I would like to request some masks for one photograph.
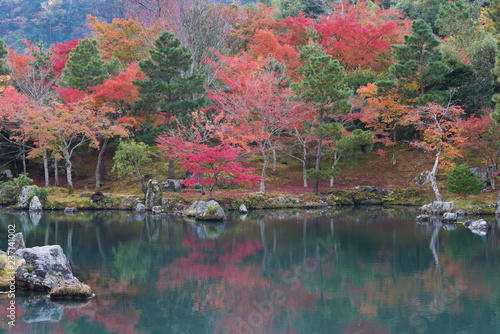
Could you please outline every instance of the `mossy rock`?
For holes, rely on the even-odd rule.
[[[90,299],[93,295],[91,288],[87,285],[82,283],[66,283],[61,286],[55,288],[50,291],[50,299]]]

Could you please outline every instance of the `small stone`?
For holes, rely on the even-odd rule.
[[[245,205],[243,204],[241,204],[239,210],[240,213],[244,214],[248,213],[248,211]]]
[[[136,212],[139,213],[144,213],[146,210],[145,206],[141,203],[138,203],[136,207]]]
[[[457,219],[457,214],[455,213],[447,212],[443,214],[442,220],[445,221],[456,221]]]
[[[67,215],[72,215],[76,214],[77,210],[75,207],[67,207],[66,209],[65,207],[64,213]]]

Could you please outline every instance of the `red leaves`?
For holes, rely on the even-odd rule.
[[[261,181],[261,177],[249,173],[255,168],[244,168],[240,163],[235,161],[243,149],[239,147],[233,147],[226,143],[215,147],[209,147],[203,144],[200,144],[192,146],[193,152],[189,153],[183,153],[179,155],[181,167],[193,173],[192,178],[182,181],[188,187],[194,187],[198,184],[206,185],[210,187],[211,198],[213,198],[212,191],[218,180],[227,183],[241,183],[247,185],[256,185]],[[182,143],[169,143],[178,149],[183,150],[188,148]]]

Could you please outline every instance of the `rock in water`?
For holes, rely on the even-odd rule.
[[[146,209],[144,205],[142,203],[138,203],[136,207],[136,212],[139,213],[144,213]]]
[[[147,190],[145,202],[145,206],[147,210],[151,210],[153,206],[161,206],[161,201],[163,193],[158,181],[150,179],[148,182],[147,186]]]
[[[485,231],[489,229],[490,227],[489,223],[487,222],[483,219],[479,219],[479,220],[472,221],[468,221],[463,224],[468,227],[471,230],[480,230]]]
[[[34,196],[31,201],[29,207],[29,211],[33,212],[36,211],[42,211],[43,209],[43,207],[38,197],[39,196]]]
[[[29,248],[18,250],[15,255],[24,257],[25,263],[17,268],[15,275],[16,286],[19,288],[50,292],[52,298],[62,297],[69,298],[86,299],[92,297],[92,292],[89,286],[81,283],[73,274],[68,261],[62,249],[59,245],[46,246]]]
[[[19,196],[17,205],[15,206],[19,209],[27,209],[29,204],[28,201],[29,198],[28,197],[29,192],[33,189],[33,186],[23,186],[21,190],[21,192]]]
[[[197,201],[192,204],[185,212],[185,216],[193,216],[197,218],[195,219],[202,220],[226,220],[226,216],[222,208],[219,203],[213,200],[207,202],[203,201]]]
[[[457,219],[457,214],[455,213],[447,212],[443,214],[442,220],[444,221],[448,221],[448,222],[452,221],[456,221]]]
[[[243,204],[241,204],[239,210],[240,213],[244,214],[248,213],[248,211],[245,205]]]

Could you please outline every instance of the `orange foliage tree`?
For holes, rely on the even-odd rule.
[[[309,109],[302,103],[292,100],[293,94],[291,90],[287,85],[287,80],[283,73],[283,69],[275,71],[273,66],[264,67],[270,65],[268,60],[261,64],[248,60],[233,58],[224,71],[219,72],[219,79],[227,86],[228,90],[209,91],[209,98],[213,101],[215,110],[227,120],[227,125],[218,131],[218,135],[225,140],[247,147],[249,143],[256,143],[264,161],[261,174],[262,179],[259,190],[265,194],[265,177],[270,158],[271,152],[279,147],[280,134],[286,129],[310,117]],[[246,72],[238,71],[242,68],[250,69]]]
[[[412,145],[419,147],[435,155],[435,161],[431,173],[431,184],[437,201],[442,201],[443,199],[439,191],[436,181],[436,176],[440,163],[445,165],[450,165],[449,159],[462,156],[457,147],[460,143],[461,139],[455,135],[459,133],[459,125],[458,120],[464,113],[462,109],[458,106],[443,106],[433,103],[429,103],[425,106],[417,107],[410,110],[402,119],[403,124],[413,124],[419,130],[423,131],[423,140],[414,141]]]

